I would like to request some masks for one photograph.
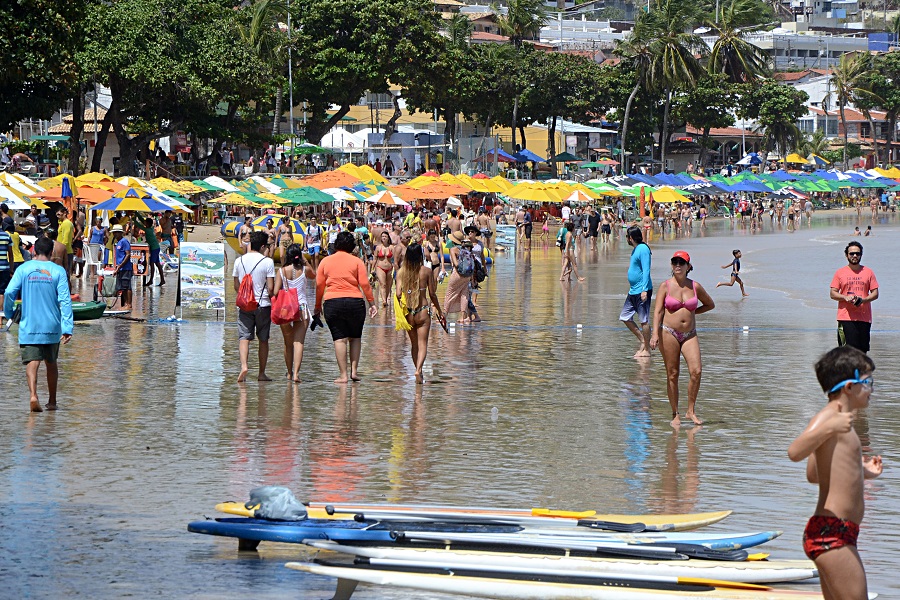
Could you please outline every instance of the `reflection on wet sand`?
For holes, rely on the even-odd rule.
[[[699,468],[700,452],[696,439],[697,434],[704,428],[700,426],[694,426],[671,431],[666,446],[666,463],[660,475],[657,493],[647,502],[654,512],[671,514],[696,512],[700,486],[700,473]],[[683,438],[685,442],[685,455],[683,459],[678,449]]]

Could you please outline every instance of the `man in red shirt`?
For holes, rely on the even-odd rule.
[[[863,250],[862,246],[859,242],[851,241],[844,250],[849,265],[837,270],[831,283],[830,297],[838,302],[837,320],[838,324],[838,345],[848,345],[868,353],[870,346],[870,331],[872,320],[872,315],[870,303],[878,298],[878,283],[872,270],[860,264]]]

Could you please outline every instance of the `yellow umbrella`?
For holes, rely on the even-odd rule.
[[[444,181],[444,182],[465,187],[472,191],[473,187],[469,182],[465,181],[458,177],[450,173],[444,173],[440,176],[440,180]]]
[[[237,206],[254,206],[255,204],[237,192],[231,192],[219,198],[214,199],[216,203]]]
[[[434,183],[439,180],[439,177],[428,175],[421,175],[406,183],[405,186],[413,188],[418,189],[427,185]]]
[[[590,197],[583,191],[576,189],[569,196],[565,198],[566,201],[575,202],[579,202],[588,203],[593,202],[594,198]]]
[[[140,179],[129,176],[124,176],[115,181],[119,183],[128,187],[135,188],[139,190],[144,188],[150,184],[148,182]]]
[[[804,158],[796,153],[792,153],[787,156],[784,162],[786,163],[799,164],[806,164],[809,162]]]
[[[178,191],[176,182],[164,177],[157,177],[157,178],[150,180],[149,183],[151,185],[156,189],[162,191]]]
[[[652,199],[654,202],[665,203],[672,203],[689,201],[686,197],[681,194],[671,187],[665,186],[657,189],[658,190],[652,192]]]
[[[514,185],[510,181],[503,177],[498,175],[491,178],[490,180],[497,184],[502,190],[506,191],[511,189]]]
[[[601,196],[597,191],[592,189],[584,184],[579,182],[580,183],[570,184],[570,188],[574,190],[580,191],[589,197],[593,199],[597,199]]]
[[[101,173],[93,172],[88,173],[76,177],[76,181],[80,183],[84,182],[88,183],[111,182],[113,181],[113,178],[105,174]]]
[[[4,183],[9,187],[13,187],[19,190],[26,189],[32,193],[44,191],[49,188],[34,183],[27,178],[18,174],[8,173],[0,173],[0,183]],[[60,183],[58,183],[53,187],[61,187],[62,177],[72,177],[64,173],[62,176],[58,176]]]
[[[536,184],[532,185],[526,184],[518,184],[504,194],[511,198],[520,200],[538,202],[562,202],[564,196],[561,193],[559,189],[553,189],[541,184]]]

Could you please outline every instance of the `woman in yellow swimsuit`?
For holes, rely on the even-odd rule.
[[[406,320],[413,327],[407,331],[411,344],[411,354],[415,369],[415,379],[417,384],[424,384],[423,367],[427,353],[428,338],[432,319],[432,304],[437,312],[439,321],[445,319],[436,294],[436,288],[431,268],[425,266],[423,247],[417,243],[411,243],[407,248],[405,259],[397,275],[396,295],[406,307]]]

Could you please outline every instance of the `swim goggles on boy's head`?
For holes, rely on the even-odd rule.
[[[859,379],[859,371],[858,369],[854,371],[854,378],[842,381],[831,388],[828,393],[830,394],[836,392],[848,383],[852,384],[857,383],[869,387],[870,389],[874,388],[874,381],[871,376],[864,379]]]

